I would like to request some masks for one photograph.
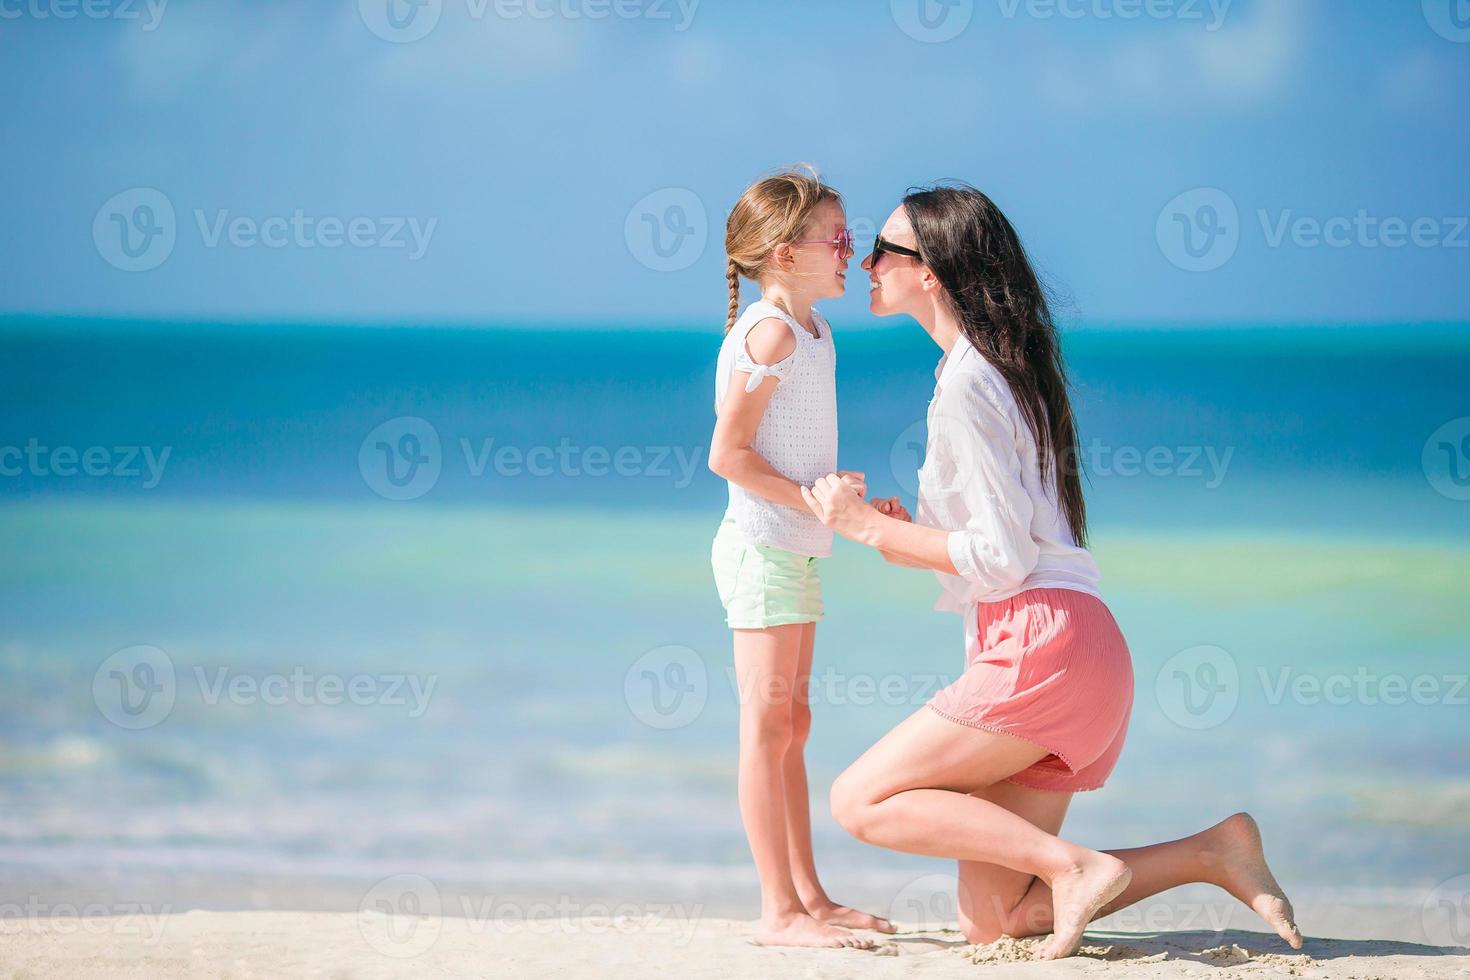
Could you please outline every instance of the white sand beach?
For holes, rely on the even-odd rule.
[[[679,919],[669,916],[552,918],[524,920],[391,916],[375,913],[193,911],[162,916],[83,919],[55,916],[0,924],[0,975],[9,978],[84,978],[284,977],[374,978],[385,977],[561,977],[716,978],[755,976],[774,978],[872,977],[985,978],[1083,976],[1253,978],[1445,978],[1470,976],[1470,950],[1394,941],[1308,938],[1301,952],[1289,951],[1275,936],[1242,930],[1139,933],[1090,933],[1080,955],[1064,961],[1028,962],[1037,940],[1004,940],[985,946],[970,945],[954,930],[913,931],[881,938],[875,951],[768,949],[750,944],[752,923],[713,918]]]

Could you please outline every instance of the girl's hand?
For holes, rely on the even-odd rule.
[[[837,474],[830,474],[817,480],[811,488],[802,487],[803,498],[816,517],[826,526],[846,537],[858,539],[878,514],[876,508],[865,502],[847,479]]]
[[[856,492],[859,497],[865,497],[866,493],[866,489],[865,474],[859,471],[851,471],[839,470],[836,474]]]
[[[906,522],[913,522],[910,514],[902,505],[898,496],[888,498],[880,498],[870,501],[871,505],[884,515]]]

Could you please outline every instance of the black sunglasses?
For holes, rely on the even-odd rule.
[[[880,235],[875,238],[873,249],[868,258],[870,269],[878,260],[880,254],[884,252],[921,259],[920,253],[916,250],[887,241]]]

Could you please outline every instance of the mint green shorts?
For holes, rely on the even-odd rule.
[[[775,547],[751,544],[744,540],[732,519],[727,517],[721,524],[712,544],[711,560],[718,593],[726,612],[726,624],[733,629],[760,629],[777,626],[820,621],[824,617],[816,557],[803,556]]]

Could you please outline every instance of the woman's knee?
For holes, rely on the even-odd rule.
[[[1016,936],[1011,909],[1007,908],[1008,902],[1000,893],[993,892],[981,895],[965,894],[966,884],[962,879],[960,885],[961,892],[958,911],[960,929],[968,942],[979,944],[991,943],[1005,936]]]
[[[972,917],[961,913],[959,920],[960,930],[967,942],[979,945],[993,943],[1007,934],[999,922],[989,917],[984,916]]]
[[[960,929],[968,942],[976,944],[987,944],[1004,937],[1023,938],[1047,934],[1051,931],[1050,916],[1046,917],[1046,925],[1025,921],[1026,917],[1015,914],[989,914],[981,912],[973,912],[968,915],[962,912],[959,918]],[[1039,917],[1031,916],[1033,920]]]
[[[870,816],[874,801],[861,773],[852,766],[837,777],[830,792],[829,802],[833,817],[847,832],[861,840],[867,840],[870,834],[871,823]]]
[[[969,942],[979,944],[994,942],[1003,937],[1019,938],[1045,934],[1051,930],[1050,904],[1027,901],[1032,889],[1028,883],[1012,883],[1013,872],[996,868],[991,874],[961,873],[958,884],[958,917],[961,931]]]

